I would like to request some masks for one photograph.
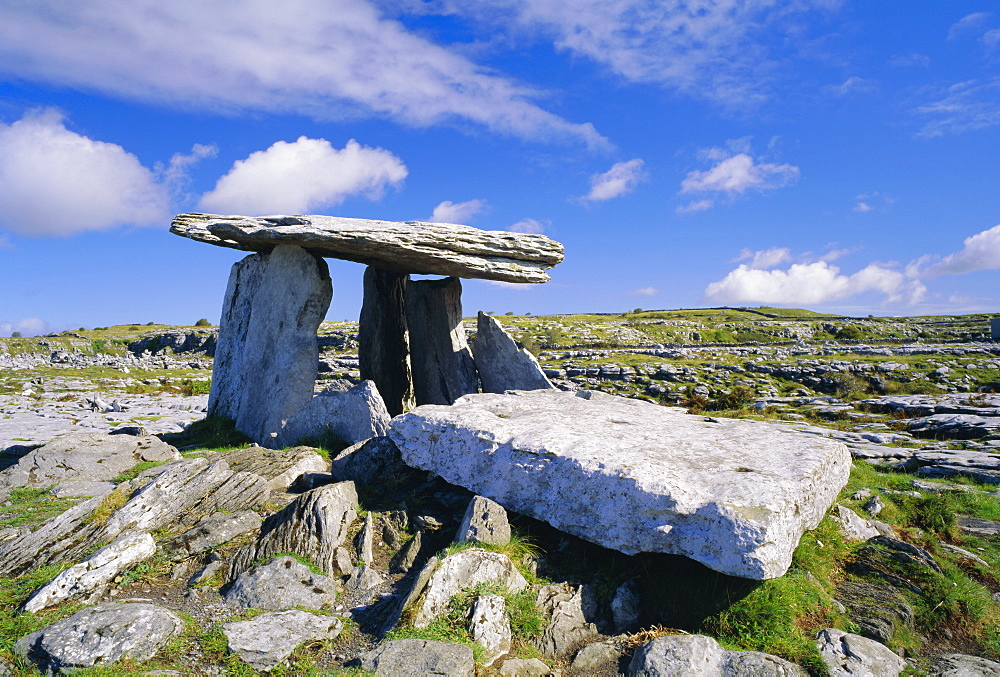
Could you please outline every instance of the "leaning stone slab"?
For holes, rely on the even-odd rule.
[[[469,548],[445,557],[433,570],[413,625],[418,628],[427,627],[434,618],[444,613],[451,598],[465,588],[480,583],[498,583],[515,593],[527,587],[527,582],[506,555],[477,548]]]
[[[554,388],[533,355],[524,348],[519,348],[513,338],[506,332],[495,318],[481,311],[478,315],[476,339],[472,347],[475,364],[482,384],[482,391],[489,393],[502,393],[508,390],[530,390]]]
[[[548,619],[546,626],[542,633],[534,642],[543,655],[552,658],[558,658],[567,651],[585,641],[594,638],[598,633],[597,627],[586,619],[583,600],[584,590],[583,586],[573,589],[567,585],[552,584],[543,586],[537,593],[536,605]]]
[[[331,465],[331,473],[339,481],[352,481],[369,485],[385,484],[402,479],[410,470],[402,461],[399,450],[389,437],[377,437],[352,445],[340,452]]]
[[[496,502],[481,496],[475,496],[470,502],[460,524],[455,538],[455,542],[474,541],[495,545],[507,543],[511,538],[511,531],[506,511]]]
[[[378,677],[388,677],[446,675],[450,677],[472,677],[475,673],[474,657],[471,647],[447,642],[416,639],[389,640],[377,648],[360,656],[360,667],[364,670],[371,671]]]
[[[54,674],[97,665],[109,665],[127,657],[141,663],[157,653],[169,639],[183,630],[183,621],[170,610],[146,603],[131,603],[123,604],[107,603],[81,610],[69,617],[19,639],[13,647],[15,653],[36,664],[43,672]]]
[[[326,432],[332,433],[348,444],[353,444],[375,437],[387,435],[390,416],[373,381],[366,381],[345,391],[325,390],[315,396],[289,419],[278,437],[277,446],[288,446],[309,439],[317,440]]]
[[[252,567],[240,575],[225,592],[224,597],[228,603],[244,608],[253,608],[277,610],[299,607],[319,610],[336,602],[337,584],[333,578],[314,573],[305,565],[290,556],[285,556],[272,559],[264,564]]]
[[[348,530],[357,517],[358,496],[353,482],[341,482],[314,489],[298,497],[282,510],[266,519],[255,542],[241,549],[234,554],[230,563],[230,579],[234,578],[247,569],[254,561],[284,553],[292,553],[306,558],[326,574],[333,576],[349,573],[341,570],[337,563],[337,551],[347,536]]]
[[[273,491],[286,491],[302,474],[324,472],[329,469],[328,464],[313,447],[300,446],[287,449],[268,449],[257,446],[226,452],[224,458],[234,472],[250,472],[264,477],[267,481],[269,489]]]
[[[461,398],[451,407],[423,406],[392,420],[390,434],[407,464],[437,473],[446,480],[497,501],[509,509],[548,522],[556,528],[624,553],[659,552],[685,555],[723,573],[754,579],[776,578],[786,571],[802,533],[818,524],[848,478],[852,458],[842,443],[830,439],[805,437],[789,427],[749,421],[706,418],[644,402],[589,391],[573,392],[545,390],[505,394],[476,394]]]
[[[904,660],[884,645],[874,640],[832,628],[819,631],[816,643],[831,677],[896,677],[908,666]]]
[[[149,533],[131,533],[98,550],[86,560],[67,569],[40,588],[22,605],[20,611],[37,612],[71,598],[84,597],[84,601],[90,601],[95,596],[103,593],[120,571],[153,555],[157,549],[154,540]]]
[[[332,639],[339,635],[344,623],[338,618],[333,616],[321,616],[298,610],[263,614],[250,620],[227,623],[221,627],[228,641],[228,647],[255,670],[270,671],[284,662],[299,645],[306,641]]]
[[[304,247],[322,256],[343,259],[377,266],[389,271],[532,283],[547,282],[549,278],[545,271],[563,260],[563,245],[542,235],[482,230],[462,225],[419,222],[393,222],[325,216],[280,216],[254,217],[195,214],[179,214],[170,225],[172,233],[211,244],[250,251],[269,251],[277,245],[288,244]]]
[[[806,671],[797,665],[775,656],[758,652],[741,652],[724,649],[713,638],[702,635],[675,635],[656,638],[640,647],[634,655],[629,667],[629,674],[644,675],[651,677],[741,677],[747,675],[763,677],[805,677]]]

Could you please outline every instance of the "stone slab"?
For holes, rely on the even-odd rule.
[[[847,480],[852,459],[844,444],[827,438],[804,436],[788,426],[690,415],[680,410],[591,391],[570,392],[542,390],[504,394],[473,394],[458,399],[453,406],[425,405],[392,420],[390,434],[407,464],[437,473],[449,482],[463,486],[512,510],[546,521],[558,529],[624,553],[657,552],[685,555],[723,573],[757,580],[781,576],[790,565],[792,553],[804,531],[815,528]]]
[[[519,283],[541,283],[551,279],[544,271],[563,261],[563,245],[543,235],[482,230],[464,225],[420,222],[416,221],[396,222],[311,215],[250,217],[189,213],[175,216],[170,229],[172,233],[210,244],[248,251],[268,252],[277,245],[288,244],[303,247],[320,256],[343,259],[380,267],[388,271],[486,279]]]

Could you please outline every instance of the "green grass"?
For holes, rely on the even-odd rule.
[[[75,499],[56,498],[49,493],[52,487],[40,488],[19,487],[12,489],[8,499],[12,505],[0,507],[0,528],[13,527],[27,527],[32,528],[63,512],[76,503]]]
[[[143,472],[149,469],[161,466],[167,462],[164,461],[145,461],[137,464],[128,470],[124,471],[111,480],[117,485],[136,478]]]
[[[235,429],[234,421],[221,417],[208,417],[193,422],[182,432],[163,436],[164,440],[176,447],[188,447],[200,449],[230,449],[248,446],[251,442],[250,438]]]

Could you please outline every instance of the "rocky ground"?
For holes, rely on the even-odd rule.
[[[1000,674],[1000,516],[1000,397],[992,394],[1000,378],[1000,347],[984,339],[982,317],[863,320],[720,309],[612,316],[499,317],[539,358],[551,379],[564,390],[598,390],[690,409],[704,417],[736,417],[791,424],[802,437],[825,436],[846,444],[855,460],[850,479],[826,519],[802,538],[786,575],[761,582],[726,576],[677,555],[623,555],[501,508],[431,474],[404,466],[392,444],[271,451],[250,447],[220,422],[203,422],[213,342],[212,331],[135,326],[0,341],[0,446],[6,456],[0,517],[0,656],[15,675],[90,665],[94,674],[254,674],[406,673],[398,666],[423,664],[425,673],[531,675],[693,674],[695,662],[710,666],[708,674],[899,674]],[[327,323],[322,333],[321,380],[357,379],[356,326]]]

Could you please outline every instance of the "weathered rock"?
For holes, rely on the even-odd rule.
[[[360,668],[373,672],[378,677],[413,677],[438,675],[450,677],[472,677],[475,673],[474,659],[472,649],[467,646],[445,642],[414,639],[401,639],[386,642],[374,650],[360,656]]]
[[[192,528],[165,544],[166,549],[180,551],[184,556],[198,553],[227,542],[241,535],[259,530],[263,521],[257,512],[249,510],[244,510],[234,513],[214,513],[200,519]]]
[[[224,458],[234,472],[248,472],[262,476],[267,480],[269,489],[273,491],[283,491],[288,489],[299,476],[308,473],[324,472],[328,469],[326,460],[312,447],[301,446],[285,449],[268,449],[256,446],[226,452]]]
[[[976,439],[984,437],[990,434],[1000,432],[1000,417],[986,417],[969,414],[932,414],[934,415],[913,419],[908,423],[907,430],[917,436],[938,439]]]
[[[675,635],[656,638],[640,647],[635,653],[629,667],[629,673],[657,677],[741,677],[745,675],[753,675],[763,677],[805,677],[806,671],[794,664],[772,655],[756,652],[742,652],[726,650],[710,637],[702,635]]]
[[[542,235],[482,230],[463,225],[417,222],[392,222],[324,216],[290,216],[250,217],[197,214],[180,214],[173,221],[170,232],[202,242],[244,250],[267,251],[276,245],[289,244],[305,247],[322,255],[373,265],[391,271],[534,283],[547,281],[549,277],[544,271],[563,260],[563,245]]]
[[[826,664],[831,677],[849,676],[854,677],[893,677],[900,674],[906,667],[905,661],[881,643],[861,636],[844,632],[833,627],[818,632],[817,643],[821,656]]]
[[[408,275],[392,272],[369,265],[364,274],[364,293],[358,332],[360,378],[375,383],[390,416],[396,416],[412,408],[415,404],[413,392],[412,375],[409,352],[409,338],[404,307],[405,291],[409,279]]]
[[[569,650],[597,635],[597,627],[585,617],[583,606],[583,587],[572,590],[560,585],[545,585],[538,592],[536,605],[549,620],[541,636],[535,640],[535,645],[545,657],[557,658]]]
[[[414,622],[415,627],[425,627],[435,618],[445,611],[451,598],[463,589],[479,583],[496,582],[514,592],[522,590],[527,586],[527,582],[506,555],[476,548],[469,548],[445,557],[437,566],[429,581]]]
[[[634,631],[638,628],[641,614],[641,606],[638,588],[634,580],[623,583],[616,591],[610,605],[615,631],[620,634]]]
[[[356,540],[357,545],[356,550],[358,554],[359,563],[374,563],[375,533],[374,520],[371,512],[368,512],[365,516],[362,528],[358,534]]]
[[[1000,677],[1000,662],[992,661],[981,657],[962,654],[944,654],[936,657],[930,674],[940,677]]]
[[[571,669],[581,674],[591,674],[601,668],[617,671],[617,663],[622,653],[615,645],[613,641],[603,641],[585,645],[574,657],[570,665]]]
[[[89,497],[106,494],[114,489],[116,485],[112,482],[107,482],[76,480],[61,482],[49,491],[55,498],[85,497]]]
[[[335,576],[349,573],[338,569],[336,552],[346,538],[348,529],[357,517],[358,498],[353,482],[342,482],[313,489],[297,498],[282,510],[266,519],[256,542],[241,549],[234,554],[230,566],[231,579],[246,570],[252,562],[283,553],[293,553],[306,558],[328,575]]]
[[[458,529],[455,542],[474,541],[495,545],[504,544],[510,541],[511,531],[506,512],[503,507],[490,499],[479,496],[475,496],[470,502]]]
[[[846,536],[851,539],[858,540],[866,540],[881,533],[868,521],[860,517],[853,511],[842,505],[837,505],[831,512],[831,517],[840,524]]]
[[[71,598],[82,598],[82,602],[88,602],[105,592],[120,571],[153,555],[157,548],[151,535],[147,533],[131,533],[98,550],[84,561],[65,570],[40,588],[22,605],[20,611],[37,612]]]
[[[472,355],[467,343],[462,325],[461,281],[451,276],[442,280],[431,280],[408,283],[405,306],[410,339],[415,402],[419,404],[450,404],[461,396],[478,391],[478,380]]]
[[[52,485],[71,481],[84,482],[101,482],[110,480],[143,461],[169,461],[181,458],[176,449],[155,437],[114,436],[100,433],[80,433],[57,437],[41,447],[22,456],[16,464],[0,473],[0,495],[6,495],[9,489],[17,487],[48,487]]]
[[[191,526],[204,516],[219,512],[232,513],[244,511],[261,505],[272,495],[267,480],[256,473],[235,472],[213,491],[204,497],[187,513],[178,518],[178,525]]]
[[[335,478],[341,481],[352,481],[369,485],[384,485],[402,479],[410,472],[408,467],[403,463],[399,450],[389,437],[377,437],[353,445],[343,450],[332,462],[331,471]]]
[[[365,381],[347,391],[323,390],[289,418],[277,439],[277,446],[287,446],[308,439],[317,440],[326,432],[332,433],[348,444],[353,444],[375,437],[386,436],[390,416],[373,381]]]
[[[886,644],[890,642],[898,626],[913,630],[915,615],[913,610],[902,595],[893,586],[880,583],[856,581],[843,581],[838,584],[835,594],[835,599],[846,607],[848,617],[860,627],[860,634],[865,637]]]
[[[450,407],[423,406],[392,420],[390,434],[407,464],[434,472],[451,482],[580,537],[628,554],[646,551],[682,554],[726,574],[758,579],[782,576],[803,532],[816,526],[848,478],[851,456],[841,443],[818,437],[805,437],[789,427],[742,420],[710,419],[647,403],[590,391],[570,392],[544,390],[503,394],[466,395]]]
[[[393,558],[390,564],[390,573],[407,573],[413,566],[419,553],[422,543],[422,532],[418,531],[400,550]]]
[[[107,603],[81,610],[71,616],[21,638],[14,644],[14,652],[34,663],[43,671],[51,674],[98,665],[109,665],[127,657],[139,662],[150,659],[171,637],[183,631],[183,621],[171,611],[151,604],[139,603],[118,604]]]
[[[551,670],[548,665],[536,658],[529,659],[509,659],[504,661],[499,670],[500,677],[545,677],[551,674]]]
[[[484,648],[483,665],[490,666],[501,656],[505,655],[511,650],[512,642],[512,634],[506,611],[506,602],[503,596],[492,594],[478,596],[470,610],[469,632],[473,639],[478,642]]]
[[[344,586],[353,591],[364,591],[369,590],[381,584],[386,580],[383,577],[373,565],[367,564],[363,564],[354,568]]]
[[[240,318],[247,326],[241,353],[240,371],[242,378],[241,389],[233,393],[240,398],[235,419],[236,428],[263,446],[273,447],[286,422],[312,399],[314,386],[318,373],[318,348],[316,332],[325,315],[332,297],[332,288],[326,264],[298,246],[276,246],[259,269],[260,278],[249,306],[249,316]]]
[[[964,532],[979,536],[995,536],[1000,535],[1000,520],[993,520],[960,515],[957,521],[960,530]]]
[[[523,390],[550,389],[554,387],[545,375],[534,356],[525,349],[519,348],[514,340],[501,326],[495,318],[481,311],[478,314],[476,341],[473,345],[473,355],[484,393],[502,393],[508,390]]]
[[[971,560],[977,564],[986,568],[990,568],[990,564],[976,554],[970,551],[948,543],[943,542],[939,542],[938,547],[942,550],[960,558]]]
[[[281,664],[289,657],[296,647],[306,641],[332,639],[341,633],[343,623],[339,618],[332,616],[321,616],[298,610],[262,614],[250,620],[227,623],[221,627],[228,641],[228,648],[257,671],[269,671]]]
[[[308,567],[289,556],[275,558],[262,565],[255,566],[240,574],[224,594],[226,601],[239,607],[275,610],[302,607],[319,610],[336,602],[337,588],[336,581],[326,576],[313,573]]]

